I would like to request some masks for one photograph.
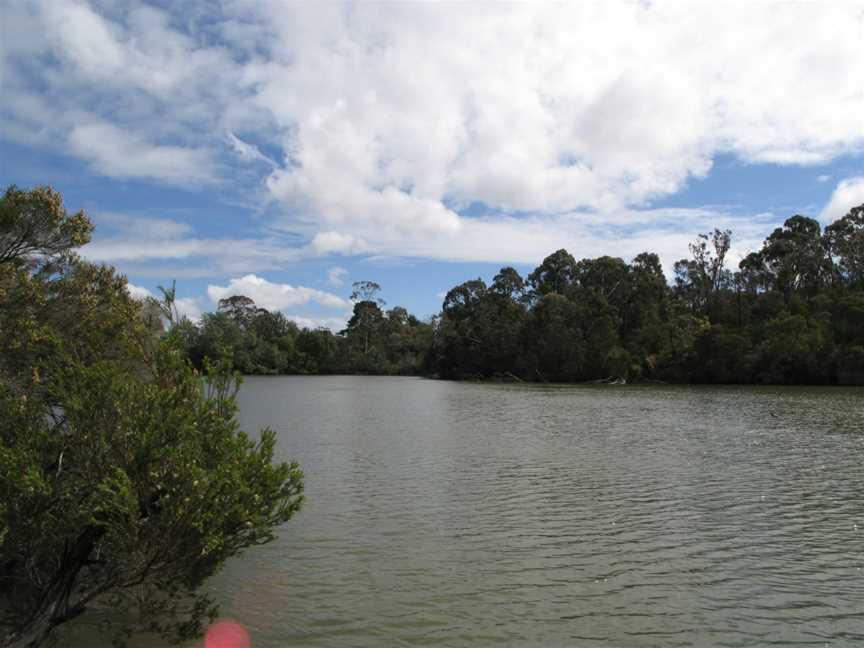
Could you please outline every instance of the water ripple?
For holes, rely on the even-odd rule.
[[[280,452],[299,460],[307,476],[307,505],[274,542],[233,561],[211,586],[228,614],[246,624],[257,648],[297,646],[816,646],[864,646],[864,392],[855,389],[653,388],[583,388],[457,384],[410,379],[326,378],[250,378],[241,392],[241,417],[246,429],[268,426],[280,432]]]

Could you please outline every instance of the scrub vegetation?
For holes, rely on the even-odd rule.
[[[303,482],[297,464],[274,461],[275,435],[266,430],[252,437],[239,430],[235,418],[236,377],[224,362],[205,360],[202,372],[194,368],[174,336],[164,336],[162,314],[129,297],[125,278],[110,267],[86,263],[74,251],[89,240],[93,227],[84,213],[67,214],[57,193],[45,186],[24,192],[11,186],[0,200],[0,646],[27,648],[48,643],[57,628],[92,608],[111,610],[108,631],[118,642],[138,631],[154,632],[175,640],[197,636],[217,609],[198,587],[230,557],[251,546],[268,542],[301,505]]]

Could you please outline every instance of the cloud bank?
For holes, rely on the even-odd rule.
[[[717,154],[730,154],[745,162],[806,165],[864,151],[864,61],[859,46],[864,14],[859,3],[724,2],[712,3],[351,4],[262,2],[170,3],[161,8],[123,1],[33,0],[4,8],[2,137],[74,156],[103,176],[249,194],[270,205],[275,216],[265,237],[234,241],[178,236],[168,241],[141,234],[94,244],[89,255],[99,259],[189,258],[222,249],[234,274],[312,255],[398,255],[450,260],[534,262],[563,245],[578,255],[674,248],[678,257],[705,219],[721,225],[724,211],[671,214],[649,209],[653,201],[681,190],[690,179],[707,175]],[[844,208],[842,200],[859,200],[858,178],[841,183],[823,219]],[[279,231],[302,237],[289,252]]]

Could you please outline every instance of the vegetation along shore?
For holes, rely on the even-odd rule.
[[[352,316],[343,332],[302,329],[278,312],[269,312],[241,294],[220,300],[218,309],[196,323],[165,310],[175,320],[171,333],[196,367],[226,356],[236,370],[246,374],[346,374],[433,375],[445,378],[564,382],[615,380],[750,384],[864,384],[864,208],[862,204],[823,229],[815,219],[797,215],[790,218],[733,269],[727,261],[733,233],[719,230],[699,235],[690,246],[690,256],[675,263],[672,282],[665,276],[658,255],[646,251],[629,262],[608,256],[578,261],[564,249],[555,251],[524,279],[512,266],[500,269],[489,286],[478,277],[448,291],[439,314],[424,322],[398,306],[387,309],[378,284],[368,281],[354,283]],[[173,300],[173,289],[167,289],[162,307]]]

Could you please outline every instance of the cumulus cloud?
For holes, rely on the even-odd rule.
[[[5,85],[0,117],[5,138],[57,149],[78,157],[100,174],[197,187],[215,182],[245,195],[263,191],[280,209],[279,229],[302,234],[302,249],[291,250],[270,236],[222,242],[185,235],[96,242],[90,251],[103,259],[186,258],[224,250],[238,273],[307,255],[381,254],[459,260],[534,261],[564,244],[583,254],[675,247],[672,257],[686,253],[686,240],[708,220],[697,213],[678,214],[696,220],[657,222],[650,203],[709,173],[716,154],[730,154],[748,163],[813,164],[864,151],[861,109],[864,104],[864,57],[860,56],[861,9],[858,3],[727,2],[679,3],[374,4],[223,2],[216,11],[178,2],[158,8],[120,0],[36,0],[5,9],[6,39],[0,69]],[[466,216],[468,208],[483,204],[484,217]]]
[[[134,299],[141,300],[154,296],[152,292],[147,288],[134,285],[131,283],[127,283],[127,290]]]
[[[331,253],[352,254],[358,254],[375,250],[364,241],[352,235],[333,231],[327,231],[315,234],[308,248],[316,254],[327,254]]]
[[[828,224],[839,218],[841,218],[849,212],[851,208],[864,204],[864,176],[859,176],[842,180],[836,187],[829,201],[820,214],[820,219],[824,224]]]
[[[306,287],[280,283],[273,283],[253,274],[248,274],[242,277],[231,279],[227,286],[209,285],[206,292],[214,304],[221,299],[236,295],[243,295],[252,299],[258,305],[269,310],[279,310],[312,303],[329,308],[344,309],[350,309],[350,302],[334,294]]]
[[[177,298],[175,301],[175,305],[180,315],[186,317],[194,322],[198,322],[203,314],[203,299],[200,297],[187,297],[185,298]]]
[[[635,205],[679,190],[689,179],[707,174],[715,154],[726,151],[750,162],[809,165],[864,146],[860,120],[862,64],[856,45],[861,16],[855,7],[772,3],[675,4],[576,3],[567,5],[459,5],[457,20],[442,6],[388,6],[385,20],[381,7],[360,6],[347,11],[268,4],[272,60],[248,68],[262,88],[253,100],[284,126],[283,140],[289,162],[267,178],[272,195],[286,204],[319,214],[323,235],[312,244],[319,251],[361,252],[388,238],[441,240],[441,248],[470,226],[452,207],[480,201],[501,211],[561,213],[587,207],[603,211]],[[806,42],[800,37],[803,24],[809,26]]]

